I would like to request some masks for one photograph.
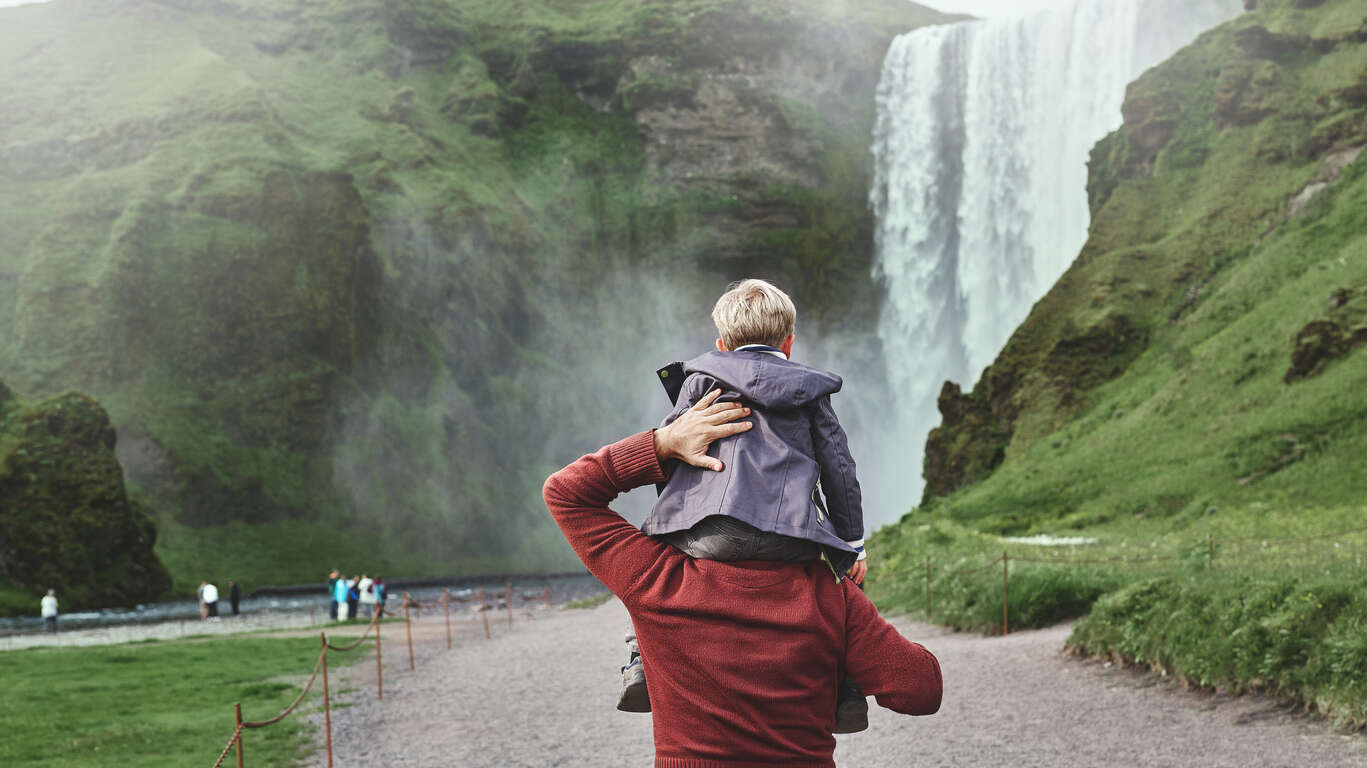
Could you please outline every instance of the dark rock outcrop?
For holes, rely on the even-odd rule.
[[[114,454],[115,433],[106,413],[91,397],[67,393],[35,404],[22,404],[0,383],[0,579],[34,592],[35,598],[48,588],[57,589],[63,605],[70,608],[124,606],[155,600],[170,588],[170,576],[153,551],[157,531],[150,516],[126,496],[121,468]]]

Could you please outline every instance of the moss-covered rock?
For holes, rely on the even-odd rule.
[[[157,528],[148,513],[128,498],[114,448],[116,435],[105,411],[90,397],[71,392],[31,404],[19,402],[0,384],[0,579],[33,594],[33,605],[22,607],[27,612],[36,610],[37,597],[49,588],[57,590],[64,605],[70,608],[129,606],[158,599],[170,588],[170,576],[153,551]]]

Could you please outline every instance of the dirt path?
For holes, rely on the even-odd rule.
[[[1291,714],[1267,699],[1218,696],[1185,691],[1161,678],[1065,657],[1059,652],[1068,631],[1066,626],[988,639],[899,620],[898,628],[936,653],[943,667],[947,695],[939,715],[909,719],[872,706],[870,731],[842,737],[835,756],[839,765],[875,767],[992,765],[1027,766],[1181,766],[1185,767],[1308,766],[1323,768],[1367,766],[1367,736],[1339,734],[1313,720]],[[374,664],[364,664],[341,673],[347,705],[334,713],[335,768],[382,766],[624,766],[644,768],[652,764],[650,717],[622,714],[613,709],[627,612],[614,600],[594,610],[546,610],[521,614],[510,632],[502,615],[492,616],[493,641],[485,641],[478,620],[458,620],[454,651],[445,651],[444,622],[424,619],[416,634],[417,673],[408,672],[402,630],[385,628],[385,701],[374,701]],[[326,765],[321,750],[313,765]]]

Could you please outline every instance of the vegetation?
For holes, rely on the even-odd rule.
[[[1004,542],[1002,536],[1046,535],[1097,539],[1065,556],[1098,564],[1014,564],[1010,590],[1012,626],[1028,627],[1094,611],[1078,625],[1071,642],[1080,652],[1109,654],[1165,669],[1199,685],[1270,690],[1360,725],[1367,700],[1344,653],[1360,651],[1345,638],[1361,629],[1363,534],[1334,538],[1289,553],[1282,540],[1361,529],[1367,488],[1360,469],[1367,447],[1367,357],[1359,352],[1367,330],[1367,162],[1348,162],[1367,141],[1367,38],[1363,3],[1339,0],[1307,7],[1273,1],[1212,32],[1139,79],[1128,91],[1124,127],[1097,145],[1091,160],[1092,225],[1088,243],[1069,271],[1039,304],[970,393],[942,396],[945,421],[927,446],[928,493],[921,506],[875,538],[870,549],[890,554],[875,570],[871,592],[886,606],[924,613],[925,555],[932,558],[933,617],[958,627],[991,630],[1001,622],[1001,572],[958,576],[941,573],[1001,557],[1056,559],[1058,550]],[[1224,542],[1248,537],[1259,546],[1224,549]]]
[[[39,598],[48,588],[57,590],[62,605],[71,608],[130,605],[158,598],[170,585],[169,573],[153,552],[156,530],[149,515],[125,495],[122,473],[113,452],[114,431],[104,410],[88,397],[69,393],[36,403],[22,403],[0,383],[0,612],[36,614]]]
[[[603,592],[592,596],[578,599],[566,603],[565,608],[570,609],[590,609],[595,608],[606,603],[613,598],[613,594],[609,592]]]
[[[82,768],[211,764],[233,733],[233,703],[240,702],[247,720],[265,720],[283,710],[299,693],[318,656],[317,638],[282,639],[249,637],[190,638],[169,642],[150,641],[114,646],[33,649],[0,654],[0,673],[6,681],[7,694],[0,702],[0,720],[6,723],[6,738],[0,741],[0,761],[7,765]],[[246,754],[251,765],[286,767],[312,752],[313,732],[297,714],[270,727],[245,733]],[[345,666],[367,657],[355,653],[330,655],[329,666]],[[306,713],[320,706],[316,694],[321,682],[300,707]]]
[[[873,91],[885,45],[901,30],[949,18],[901,0],[861,2],[682,0],[324,2],[119,0],[91,13],[52,3],[5,9],[0,31],[0,130],[13,139],[0,159],[0,365],[15,390],[36,398],[75,388],[99,398],[113,418],[130,492],[148,506],[163,531],[156,545],[182,591],[214,573],[247,583],[308,583],[342,562],[397,573],[463,573],[480,567],[565,569],[573,556],[546,522],[537,492],[544,477],[596,439],[622,433],[657,401],[600,402],[586,393],[622,390],[621,371],[641,369],[641,390],[657,397],[639,348],[664,336],[691,343],[662,307],[754,270],[789,280],[809,317],[836,328],[868,328],[876,311],[867,192]],[[722,114],[743,114],[742,140],[708,127]],[[580,299],[617,295],[636,302],[616,309]],[[671,280],[667,293],[642,276]],[[735,150],[737,161],[709,166]]]

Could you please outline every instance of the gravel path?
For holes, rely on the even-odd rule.
[[[1059,652],[1069,629],[1065,626],[995,638],[961,634],[900,620],[895,623],[906,636],[924,643],[941,660],[947,692],[941,712],[933,717],[906,718],[873,706],[869,731],[841,737],[835,758],[840,765],[878,767],[991,765],[1068,767],[1077,766],[1181,766],[1185,767],[1308,766],[1331,768],[1367,765],[1367,736],[1340,733],[1263,698],[1222,696],[1184,690],[1162,677],[1069,658]],[[644,768],[652,764],[650,717],[614,711],[626,611],[615,599],[594,610],[542,610],[521,613],[511,631],[503,614],[491,613],[493,641],[485,641],[479,620],[464,616],[457,623],[454,651],[445,650],[444,623],[425,619],[415,630],[417,673],[409,672],[402,631],[385,626],[385,700],[374,700],[374,663],[341,670],[334,688],[351,687],[333,718],[336,768],[372,766],[624,766]],[[312,766],[327,765],[321,748]]]

